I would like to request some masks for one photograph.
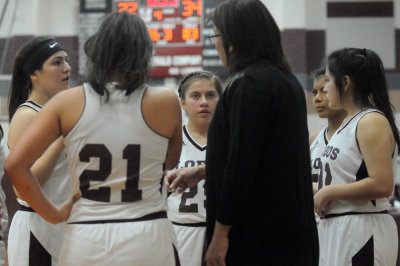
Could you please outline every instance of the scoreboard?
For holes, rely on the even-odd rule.
[[[203,69],[202,63],[203,59],[202,55],[204,39],[203,32],[203,25],[204,21],[203,12],[203,0],[136,0],[132,1],[115,1],[117,12],[127,11],[132,14],[140,16],[144,21],[148,27],[149,33],[154,45],[155,53],[152,64],[153,68],[150,75],[154,77],[175,76],[181,76],[193,71]]]

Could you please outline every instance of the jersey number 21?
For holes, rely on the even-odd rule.
[[[111,173],[112,167],[112,155],[104,144],[86,144],[80,152],[79,157],[81,162],[89,162],[92,157],[99,158],[99,170],[84,170],[79,178],[80,182],[80,189],[82,193],[82,197],[91,200],[105,202],[110,202],[111,191],[110,187],[100,187],[97,189],[90,189],[90,181],[96,181],[105,182]],[[125,188],[121,192],[121,202],[134,202],[142,199],[142,191],[138,189],[139,183],[140,153],[140,145],[128,144],[123,150],[123,159],[127,159],[127,168]]]

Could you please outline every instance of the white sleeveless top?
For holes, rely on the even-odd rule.
[[[321,156],[321,165],[323,173],[322,183],[317,184],[319,188],[330,184],[346,184],[358,181],[368,176],[367,170],[365,164],[364,159],[359,149],[356,136],[358,123],[363,116],[372,112],[381,112],[375,109],[365,109],[354,115],[346,124],[342,124],[331,138],[324,150]],[[380,199],[363,202],[354,202],[343,200],[331,200],[325,210],[325,214],[339,214],[347,212],[378,212],[386,210],[390,207],[389,198]],[[397,144],[392,159],[393,174],[396,174],[396,161],[398,150]]]
[[[169,140],[153,131],[146,123],[143,117],[141,105],[146,86],[142,86],[126,97],[125,91],[118,90],[109,83],[107,87],[110,93],[108,102],[94,91],[89,83],[83,85],[85,96],[85,106],[80,118],[64,139],[68,157],[69,170],[72,181],[73,194],[80,190],[82,197],[73,206],[68,222],[97,221],[105,220],[134,219],[155,212],[166,210],[166,191],[162,181],[163,175],[163,166],[166,156]]]
[[[46,221],[36,213],[31,212],[29,216],[29,228],[41,244],[49,253],[54,258],[58,258],[61,246],[63,231],[66,223],[64,222],[57,224],[52,224]],[[70,196],[71,188],[71,183],[68,174],[68,168],[65,148],[61,154],[59,159],[50,177],[46,183],[42,188],[44,194],[48,197],[50,201],[57,205],[61,204]],[[38,112],[43,107],[31,101],[27,101],[18,107],[26,106],[31,108]],[[28,203],[18,198],[17,197],[18,202],[22,205],[29,207]]]
[[[50,177],[44,186],[41,187],[44,193],[49,199],[52,202],[57,205],[62,204],[70,195],[71,189],[71,185],[70,180],[68,176],[68,169],[66,153],[64,148],[61,154],[59,159]],[[17,108],[24,106],[29,107],[33,109],[38,112],[41,110],[42,106],[39,105],[31,101],[27,101],[23,103]],[[22,205],[29,207],[28,203],[18,198],[17,197],[18,202]]]
[[[206,198],[204,190],[204,180],[201,180],[195,187],[186,189],[182,194],[172,193],[168,198],[168,217],[171,221],[184,224],[189,223],[194,223],[205,222],[206,216],[205,202]],[[191,167],[205,164],[206,149],[206,145],[203,146],[197,143],[191,135],[186,126],[183,126],[183,135],[182,133],[183,144],[180,159],[177,168]]]

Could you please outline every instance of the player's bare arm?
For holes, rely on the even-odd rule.
[[[35,162],[51,144],[55,140],[61,136],[59,117],[59,110],[56,105],[59,97],[55,97],[42,108],[34,122],[29,126],[10,152],[9,156],[5,164],[5,172],[10,179],[17,190],[34,210],[45,219],[52,223],[58,223],[64,221],[68,218],[73,203],[80,198],[78,194],[67,199],[65,203],[59,207],[50,202],[41,189],[39,183],[30,169]],[[42,137],[47,134],[47,138]]]
[[[167,153],[165,164],[165,168],[168,170],[173,169],[177,164],[179,160],[182,143],[182,131],[181,110],[178,99],[173,91],[165,88],[149,87],[147,89],[142,102],[142,109],[145,121],[154,131],[169,139],[169,143]]]
[[[338,200],[365,201],[387,197],[390,197],[393,190],[394,182],[392,167],[392,155],[394,150],[395,144],[394,138],[389,124],[386,118],[380,114],[376,113],[371,113],[364,116],[360,121],[358,126],[357,137],[360,147],[360,151],[364,158],[369,176],[359,181],[348,184],[334,185],[327,186],[323,188],[315,194],[314,199],[315,210],[320,216],[323,210],[330,200],[334,199]]]
[[[64,147],[62,140],[62,137],[61,137],[53,143],[38,159],[33,165],[31,169],[35,176],[38,180],[41,186],[45,185],[52,173],[62,151],[63,151]],[[13,119],[10,124],[9,134],[8,139],[8,145],[10,149],[12,149],[21,136],[36,117],[38,112],[28,107],[21,107],[15,112]]]

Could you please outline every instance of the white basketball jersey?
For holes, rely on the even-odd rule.
[[[311,164],[312,172],[312,181],[317,183],[319,178],[322,178],[323,174],[323,172],[320,165],[321,164],[321,160],[320,158],[328,142],[328,139],[326,135],[327,133],[328,126],[325,126],[319,133],[312,143],[310,147]]]
[[[347,123],[340,126],[328,143],[321,157],[321,170],[323,173],[322,184],[318,183],[318,187],[322,187],[327,185],[344,184],[355,182],[369,176],[365,164],[364,159],[360,152],[356,137],[358,123],[363,116],[371,112],[381,112],[375,109],[367,109],[361,111],[353,116]],[[378,212],[386,210],[390,207],[389,198],[384,198],[363,202],[352,202],[344,200],[331,200],[325,210],[325,214],[339,214],[349,212]],[[395,175],[396,172],[397,144],[392,161],[393,172]]]
[[[70,195],[71,189],[71,184],[70,179],[68,176],[68,172],[67,155],[64,148],[61,154],[59,159],[51,175],[51,176],[42,188],[43,191],[50,201],[58,205],[62,204]],[[38,112],[41,110],[42,106],[39,105],[31,101],[27,101],[21,104],[18,108],[24,106],[29,107],[33,109]],[[24,201],[19,199],[18,200],[19,203],[28,207],[30,206]]]
[[[184,224],[189,223],[194,223],[205,222],[206,214],[205,203],[204,180],[201,180],[195,187],[186,189],[182,194],[172,193],[168,198],[168,217],[171,221]],[[186,126],[184,126],[182,135],[183,143],[179,164],[178,164],[177,168],[190,167],[201,165],[205,163],[206,149],[206,145],[202,146],[198,144],[190,134]]]
[[[64,139],[68,157],[69,168],[74,193],[80,190],[82,197],[73,206],[68,222],[131,219],[139,218],[150,213],[166,210],[166,197],[165,186],[162,186],[163,166],[166,156],[169,140],[155,132],[147,125],[143,117],[141,105],[146,86],[139,87],[127,97],[125,91],[119,90],[109,83],[107,87],[110,93],[108,102],[94,91],[89,83],[83,84],[85,96],[85,106],[80,119]]]

